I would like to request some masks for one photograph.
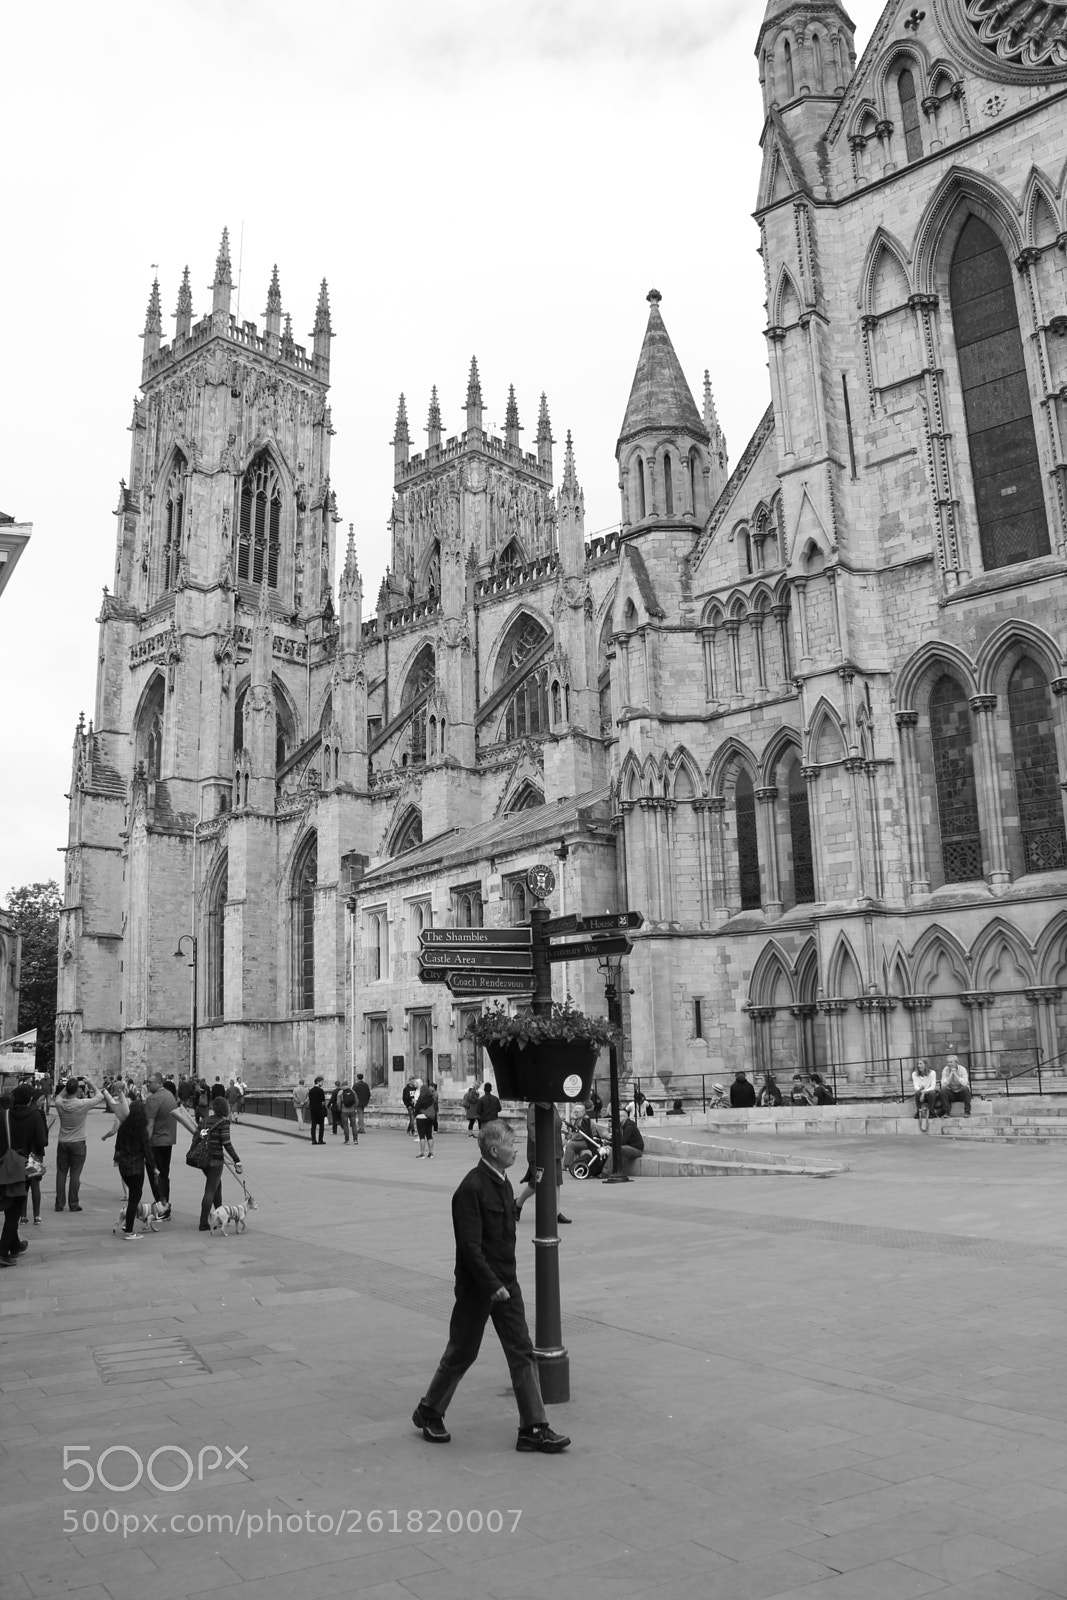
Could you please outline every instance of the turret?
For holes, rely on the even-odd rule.
[[[232,286],[232,271],[229,247],[228,229],[224,227],[216,262],[214,279],[211,287],[213,292],[212,313],[214,317],[223,319],[221,326],[222,331],[226,331],[228,327]]]
[[[623,529],[661,519],[673,521],[702,521],[709,509],[707,480],[709,432],[699,413],[659,309],[662,297],[654,288],[647,295],[650,309],[644,338],[616,450],[619,465]]]
[[[778,109],[801,158],[826,128],[855,68],[854,25],[838,0],[769,0],[756,45],[765,116]]]
[[[405,397],[402,392],[399,399],[396,423],[392,443],[394,450],[394,468],[397,469],[408,464],[410,451],[410,438]]]
[[[321,283],[312,335],[313,345],[313,359],[315,370],[328,377],[330,356],[330,342],[333,336],[331,323],[327,281],[324,277]]]
[[[175,312],[175,343],[188,337],[191,330],[193,311],[189,269],[187,264],[184,269]]]
[[[520,453],[520,441],[519,437],[521,429],[514,386],[512,383],[509,387],[505,421],[505,441],[508,451],[517,455]]]
[[[267,342],[268,353],[275,358],[280,354],[281,345],[282,309],[282,299],[277,264],[273,267],[264,314],[264,330]]]
[[[554,442],[551,432],[551,426],[546,394],[542,393],[541,397],[536,438],[538,465],[551,481],[552,474],[552,447]]]
[[[466,427],[468,435],[480,436],[482,432],[483,402],[476,356],[472,356],[469,374],[466,402]]]
[[[440,449],[442,437],[442,420],[437,388],[435,384],[432,389],[426,430],[428,437],[428,452],[432,453]]]
[[[162,331],[162,321],[158,277],[153,282],[148,303],[143,338],[143,355],[145,362],[159,351]]]
[[[574,577],[582,572],[585,562],[584,495],[576,477],[572,437],[569,429],[566,436],[563,480],[557,500],[559,552],[563,573]]]

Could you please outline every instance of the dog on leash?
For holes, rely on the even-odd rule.
[[[137,1206],[134,1222],[135,1230],[139,1223],[143,1231],[158,1232],[158,1222],[169,1218],[171,1208],[169,1203],[157,1201],[150,1202],[140,1201]],[[117,1225],[112,1232],[125,1231],[126,1208],[124,1205],[118,1213]]]
[[[247,1207],[242,1204],[235,1204],[211,1209],[209,1213],[210,1232],[228,1236],[228,1223],[233,1222],[235,1226],[235,1232],[242,1233],[246,1228]]]

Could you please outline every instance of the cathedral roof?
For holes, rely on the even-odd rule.
[[[679,430],[698,439],[707,440],[708,435],[659,310],[661,294],[654,289],[649,292],[650,311],[645,334],[618,442],[619,447],[642,434],[655,430]]]

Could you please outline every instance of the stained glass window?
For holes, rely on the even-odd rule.
[[[945,882],[969,881],[982,877],[982,852],[973,757],[973,738],[970,709],[960,685],[946,674],[936,683],[930,697],[929,714],[943,871]]]
[[[1015,667],[1008,684],[1008,704],[1016,788],[1023,848],[1024,873],[1060,869],[1067,866],[1063,812],[1050,694],[1045,675],[1035,661],[1025,656]]]
[[[738,778],[735,795],[735,810],[740,886],[741,909],[759,909],[761,905],[761,887],[754,791],[751,778],[743,771]]]
[[[239,506],[237,572],[238,579],[259,586],[265,579],[270,588],[277,589],[280,549],[281,486],[276,469],[268,456],[262,454],[249,467],[242,481]]]
[[[317,879],[317,841],[314,835],[305,847],[294,874],[293,925],[293,944],[295,961],[294,1010],[310,1010],[314,1008],[315,994],[314,896]]]

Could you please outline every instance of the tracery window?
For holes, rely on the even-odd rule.
[[[952,316],[960,370],[982,558],[987,571],[1048,554],[1050,547],[1029,385],[1027,380],[1011,264],[999,240],[984,220],[970,215],[957,240],[950,276]]]
[[[315,1002],[315,933],[314,926],[315,892],[317,880],[317,838],[313,833],[303,848],[294,870],[293,882],[292,923],[294,966],[293,1010],[313,1010]]]
[[[369,913],[367,919],[368,949],[368,972],[370,981],[386,981],[389,975],[389,953],[387,912],[383,907]]]
[[[816,901],[813,852],[807,790],[799,766],[795,763],[789,771],[788,792],[789,824],[792,858],[793,891],[796,904],[808,904]]]
[[[548,731],[549,725],[548,696],[548,668],[539,668],[529,675],[511,697],[506,708],[504,722],[504,739],[509,741],[526,736]]]
[[[427,598],[432,602],[439,597],[441,589],[441,568],[440,545],[435,541],[426,572]]]
[[[157,576],[157,588],[161,593],[172,589],[176,584],[181,556],[184,515],[184,492],[186,463],[183,456],[176,454],[164,493],[163,501],[159,565]]]
[[[913,76],[910,70],[906,69],[899,74],[897,83],[906,153],[908,160],[914,160],[923,157],[923,148],[918,104],[916,96]]]
[[[372,1015],[367,1017],[368,1049],[371,1087],[386,1087],[388,1083],[388,1018],[384,1015]]]
[[[948,882],[970,881],[982,877],[982,850],[974,766],[973,735],[970,708],[960,685],[946,674],[934,685],[929,701],[929,717],[944,880]]]
[[[426,643],[419,653],[407,677],[402,694],[401,704],[402,708],[416,700],[432,687],[435,681],[435,653],[432,645]],[[424,763],[427,756],[427,709],[425,703],[415,709],[412,715],[410,737],[410,760],[414,763]]]
[[[206,1009],[208,1018],[222,1018],[225,1014],[225,911],[228,893],[228,862],[224,862],[216,878],[209,904],[207,923]]]
[[[277,589],[280,553],[280,530],[282,499],[281,483],[276,468],[268,455],[262,454],[251,463],[242,480],[238,516],[237,579],[259,586],[265,580],[270,588]]]
[[[483,923],[483,903],[481,885],[475,884],[452,888],[451,895],[454,927],[481,927]]]
[[[738,777],[735,790],[735,817],[739,873],[741,910],[759,909],[762,903],[754,788],[748,772],[742,771]]]
[[[1015,783],[1023,852],[1023,872],[1028,873],[1063,869],[1067,864],[1062,800],[1050,693],[1044,673],[1034,660],[1024,656],[1010,676],[1007,694]]]
[[[413,808],[404,820],[395,837],[392,854],[398,855],[421,844],[423,840],[422,815],[420,810]]]

